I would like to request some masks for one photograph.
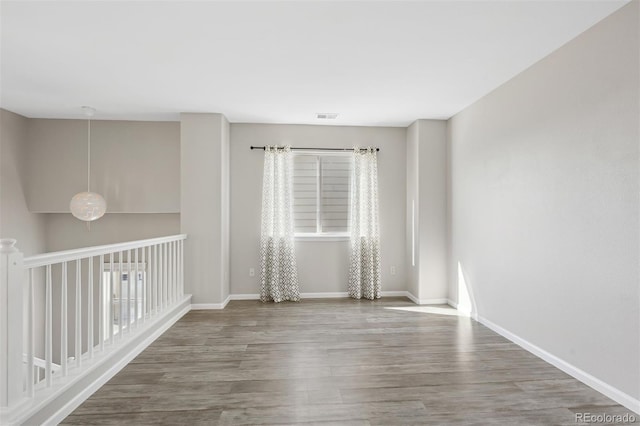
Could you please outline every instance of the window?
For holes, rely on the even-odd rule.
[[[295,232],[297,236],[348,236],[350,228],[349,224],[350,184],[352,160],[350,153],[311,154],[307,153],[301,154],[295,153],[294,158],[293,187]]]
[[[118,334],[123,329],[127,328],[135,319],[135,313],[137,308],[137,318],[141,320],[143,313],[143,300],[145,269],[146,267],[144,263],[138,263],[138,273],[137,280],[129,279],[129,271],[124,271],[120,274],[120,265],[117,263],[113,264],[105,263],[103,272],[103,312],[104,316],[103,327],[103,335],[105,340],[110,339],[110,326],[113,326],[114,334]],[[136,266],[133,262],[131,265],[131,275],[135,276],[135,270]],[[123,269],[127,268],[127,264],[123,264]],[[123,309],[121,314],[120,309],[122,305]],[[110,292],[113,292],[110,297]]]

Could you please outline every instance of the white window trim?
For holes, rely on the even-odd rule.
[[[344,241],[350,241],[350,233],[296,233],[295,235],[295,240],[304,242],[307,241],[319,241],[323,242]]]

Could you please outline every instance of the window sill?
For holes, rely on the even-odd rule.
[[[304,241],[302,242],[311,241],[327,242],[344,241],[350,241],[350,235],[342,235],[320,234],[299,234],[295,236],[295,241]]]

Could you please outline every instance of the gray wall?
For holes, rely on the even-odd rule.
[[[108,213],[101,219],[92,223],[90,232],[84,223],[67,214],[69,201],[75,193],[86,190],[86,168],[87,120],[74,120],[30,119],[2,110],[2,139],[3,155],[1,192],[2,196],[2,237],[12,236],[19,239],[19,247],[26,255],[175,234],[179,232],[179,167],[179,122],[92,121],[92,189],[101,193],[108,201]],[[58,214],[35,214],[34,212],[66,212]],[[114,212],[137,213],[124,214]]]
[[[100,219],[90,224],[90,229],[87,229],[86,223],[79,221],[71,215],[67,214],[46,214],[45,227],[46,231],[47,251],[54,251],[131,241],[180,234],[180,214],[106,214]]]
[[[632,2],[451,119],[450,124],[451,218],[450,294],[456,295],[458,262],[472,293],[479,315],[631,396],[640,397],[639,217],[638,154],[639,127],[638,2]]]
[[[405,239],[405,201],[406,129],[399,128],[258,124],[231,124],[231,294],[259,294],[260,261],[259,253],[262,175],[264,157],[261,151],[250,151],[250,145],[281,144],[303,147],[326,147],[351,148],[355,145],[364,146],[379,146],[381,150],[378,156],[379,166],[380,226],[381,237],[382,291],[406,290]],[[296,241],[296,253],[301,293],[346,292],[348,276],[348,241]],[[256,277],[249,277],[249,268],[255,268]],[[396,266],[396,275],[390,275],[390,266]]]
[[[179,122],[98,121],[92,119],[91,130],[91,188],[107,199],[107,212],[142,213],[178,213],[180,209],[180,145]],[[29,119],[28,130],[29,147],[27,169],[27,186],[25,191],[30,211],[35,212],[60,213],[69,211],[69,202],[73,195],[87,189],[87,120]]]
[[[27,171],[28,151],[27,136],[29,119],[8,111],[0,109],[0,238],[14,238],[18,240],[17,247],[27,256],[43,252],[46,244],[45,237],[45,224],[44,215],[30,213],[25,197],[25,188],[28,175]]]

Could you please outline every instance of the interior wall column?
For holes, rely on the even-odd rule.
[[[447,167],[446,132],[447,122],[443,120],[428,120],[422,119],[414,122],[407,131],[407,247],[409,290],[418,304],[445,303],[448,297],[447,286],[447,188],[446,179]]]
[[[185,292],[193,295],[193,303],[203,307],[220,308],[229,294],[229,123],[223,115],[218,113],[182,113],[180,134],[181,140],[180,157],[181,193],[181,209],[180,224],[181,232],[187,234],[184,260]]]

